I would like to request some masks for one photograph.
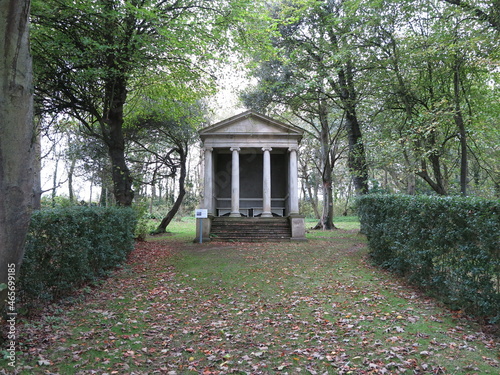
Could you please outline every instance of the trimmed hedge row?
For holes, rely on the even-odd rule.
[[[386,195],[367,195],[359,198],[358,207],[362,233],[367,235],[371,255],[375,262],[385,268],[403,275],[413,282],[439,297],[453,308],[465,310],[481,317],[486,317],[492,322],[500,322],[500,201],[485,200],[472,198]]]
[[[37,211],[33,214],[27,239],[24,258],[20,273],[19,283],[21,299],[25,301],[31,301],[39,299],[50,301],[69,293],[85,283],[96,279],[106,274],[106,272],[123,262],[134,247],[134,230],[137,222],[135,210],[128,208],[120,208],[72,207]]]

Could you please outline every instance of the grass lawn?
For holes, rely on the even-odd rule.
[[[18,324],[18,349],[15,372],[6,359],[0,362],[7,374],[368,374],[496,374],[500,373],[498,340],[485,334],[471,321],[457,313],[448,311],[391,275],[369,264],[365,238],[358,233],[359,225],[355,218],[339,218],[335,223],[340,229],[333,231],[309,231],[308,242],[262,243],[192,243],[195,236],[194,219],[173,222],[169,229],[173,232],[138,244],[127,265],[99,286],[85,292],[76,304],[51,306],[40,319]],[[306,224],[311,227],[316,223],[312,221]]]

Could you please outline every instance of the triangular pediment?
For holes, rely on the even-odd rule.
[[[300,128],[286,124],[251,110],[237,115],[222,121],[203,129],[199,132],[202,139],[212,136],[239,135],[256,135],[260,134],[265,135],[274,135],[278,136],[283,135],[302,136],[303,132]]]

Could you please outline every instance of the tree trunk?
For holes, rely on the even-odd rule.
[[[468,168],[467,145],[467,140],[465,126],[462,112],[460,102],[460,76],[459,72],[460,68],[460,63],[457,58],[454,68],[453,80],[454,84],[454,120],[458,130],[460,145],[460,155],[461,159],[460,166],[460,190],[462,195],[467,196],[467,188],[468,180],[467,182]]]
[[[348,136],[349,151],[348,158],[348,167],[352,176],[355,190],[357,195],[366,194],[368,191],[368,172],[362,135],[359,122],[357,117],[356,106],[357,97],[355,88],[351,62],[349,60],[344,69],[340,69],[338,74],[339,78],[340,92],[340,96],[346,116],[346,128]]]
[[[354,107],[346,112],[346,126],[348,134],[349,149],[348,160],[348,167],[351,172],[356,193],[358,195],[366,194],[368,191],[368,173],[365,154],[364,146],[357,116]]]
[[[132,177],[125,161],[125,152],[124,147],[118,146],[119,147],[113,146],[109,148],[109,152],[112,168],[113,191],[117,204],[123,206],[131,206],[134,195],[132,188]]]
[[[320,220],[321,216],[319,212],[318,205],[318,199],[317,194],[314,194],[312,190],[312,184],[310,180],[310,173],[308,173],[308,168],[307,163],[304,159],[300,164],[301,170],[301,178],[303,181],[301,187],[303,194],[305,200],[310,202],[316,219]]]
[[[435,177],[435,181],[431,178],[428,172],[426,163],[422,159],[421,166],[421,171],[417,172],[416,174],[426,181],[429,185],[437,194],[442,195],[447,195],[446,190],[443,183],[443,180],[440,168],[439,158],[434,157],[432,161],[433,169]]]
[[[101,180],[100,192],[98,205],[101,207],[108,207],[107,204],[107,190],[105,186]]]
[[[107,98],[106,102],[109,107],[104,109],[104,119],[102,120],[101,127],[104,141],[108,148],[108,152],[111,162],[113,186],[113,191],[117,204],[123,206],[131,206],[134,195],[132,188],[132,179],[130,171],[126,163],[125,156],[125,141],[123,131],[123,110],[126,97],[126,79],[122,77],[118,77],[113,80],[111,77],[105,88]]]
[[[352,176],[353,181],[356,194],[359,195],[368,193],[368,170],[361,130],[356,111],[357,101],[357,92],[354,80],[353,64],[351,60],[347,59],[341,68],[337,70],[338,84],[332,79],[329,79],[330,85],[339,97],[346,116],[346,129],[348,137],[349,150],[348,157],[348,167]],[[327,32],[338,49],[339,45],[338,39],[332,28]]]
[[[409,173],[406,178],[407,184],[406,193],[409,195],[415,195],[416,193],[416,177],[414,173]]]
[[[67,172],[68,174],[68,187],[69,199],[71,203],[75,202],[74,190],[73,185],[73,181],[74,173],[76,165],[76,158],[72,158]]]
[[[115,50],[116,40],[116,20],[111,17],[105,19],[105,26],[108,32],[104,37],[109,48],[105,51],[106,68],[111,72],[106,78],[104,84],[104,99],[103,118],[101,121],[101,127],[104,141],[108,148],[108,153],[110,158],[112,171],[113,189],[117,204],[121,206],[131,206],[134,197],[134,193],[132,187],[133,180],[125,158],[125,141],[123,132],[124,114],[124,107],[127,97],[127,67],[128,61],[121,59],[124,52]],[[113,1],[105,1],[104,6],[105,10],[111,14],[115,13]],[[123,27],[128,27],[128,21]]]
[[[153,234],[165,233],[167,228],[169,224],[176,214],[179,209],[181,205],[186,192],[185,187],[185,181],[187,173],[186,167],[187,155],[187,145],[185,145],[185,148],[181,148],[181,147],[177,150],[179,154],[180,158],[180,165],[179,188],[179,193],[172,207],[160,224]]]
[[[305,179],[305,184],[307,188],[307,195],[309,196],[309,200],[311,203],[315,217],[316,219],[320,220],[321,216],[318,207],[318,199],[317,194],[313,193],[312,190],[311,184],[308,179]],[[303,195],[306,196],[306,194]],[[304,192],[305,194],[305,189]]]
[[[56,203],[57,187],[58,186],[57,179],[58,171],[59,157],[56,153],[56,156],[55,165],[53,171],[52,186],[52,190],[51,197],[52,207],[55,207]]]
[[[424,179],[435,192],[440,195],[447,195],[445,184],[445,179],[441,170],[440,158],[441,158],[440,152],[436,144],[436,136],[434,130],[426,137],[425,141],[419,139],[414,142],[414,146],[415,150],[430,150],[429,154],[427,157],[430,162],[432,170],[433,178],[430,176],[425,156],[420,156],[420,171],[416,172],[416,175]]]
[[[332,179],[332,167],[330,157],[330,143],[328,118],[326,108],[320,100],[319,116],[321,127],[320,141],[321,141],[322,188],[323,192],[323,212],[320,220],[314,228],[315,229],[331,230],[336,228],[333,222],[333,202]]]
[[[41,141],[40,126],[38,120],[34,131],[36,133],[33,147],[34,149],[34,170],[33,168],[34,176],[34,185],[33,208],[35,210],[41,209],[41,204],[42,186],[41,182],[42,154]]]
[[[34,138],[32,80],[32,64],[28,41],[30,0],[2,0],[0,4],[0,57],[0,284],[7,284],[9,288],[0,291],[0,312],[6,306],[9,312],[14,312],[15,306],[6,303],[14,286],[12,277],[19,272],[24,252],[24,243],[30,220],[34,191]]]
[[[156,182],[157,176],[157,169],[158,165],[156,165],[155,172],[154,170],[151,184],[151,197],[149,207],[149,212],[152,216],[154,204],[156,197],[156,188],[157,180]]]
[[[320,220],[313,229],[329,230],[336,229],[335,225],[333,223],[333,199],[332,186],[332,182],[324,179],[322,189],[323,187],[323,210],[322,215]]]
[[[93,191],[94,181],[94,177],[93,174],[90,180],[89,197],[89,201],[88,206],[90,207],[92,204]]]
[[[348,190],[346,195],[346,199],[344,207],[344,211],[342,214],[343,216],[347,216],[348,214],[348,208],[351,196],[352,196],[351,191],[352,193],[352,181],[351,179],[348,186]]]

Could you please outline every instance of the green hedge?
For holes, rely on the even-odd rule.
[[[367,235],[371,254],[375,262],[382,266],[405,276],[411,281],[440,297],[453,308],[466,310],[482,317],[487,317],[493,322],[500,322],[500,201],[485,200],[472,198],[384,195],[367,195],[357,199],[362,232]]]
[[[40,299],[48,301],[58,298],[73,291],[85,283],[96,279],[104,275],[111,269],[122,263],[133,248],[134,242],[134,231],[136,224],[136,214],[134,210],[129,208],[122,208],[73,207],[38,211],[33,214],[28,235],[19,282],[21,299],[25,301],[32,301]]]

